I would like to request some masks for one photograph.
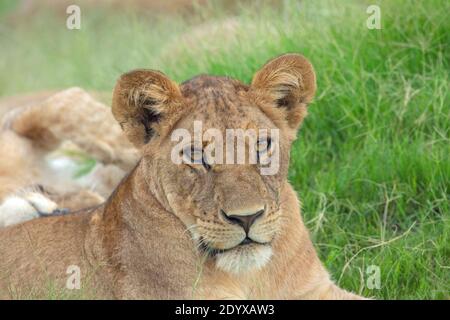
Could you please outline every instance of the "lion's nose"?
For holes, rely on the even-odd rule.
[[[256,211],[252,210],[251,212],[245,212],[245,210],[241,210],[238,212],[234,212],[228,213],[223,210],[221,210],[222,216],[223,214],[224,219],[230,223],[240,225],[245,231],[248,235],[250,228],[257,219],[264,213],[265,209],[262,208]]]

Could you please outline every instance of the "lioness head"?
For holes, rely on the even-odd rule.
[[[264,266],[272,256],[272,243],[280,231],[280,194],[283,183],[287,178],[290,146],[305,115],[316,88],[313,66],[302,56],[295,54],[286,54],[269,61],[255,74],[249,86],[231,78],[201,75],[178,85],[160,72],[149,70],[137,70],[121,75],[114,90],[112,112],[132,143],[142,150],[143,157],[140,165],[153,193],[166,210],[175,214],[191,233],[200,250],[216,261],[216,267],[229,272],[238,273]],[[228,133],[234,129],[234,138]],[[272,170],[264,172],[269,166]]]

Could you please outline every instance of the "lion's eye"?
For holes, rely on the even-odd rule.
[[[190,164],[198,165],[202,165],[208,170],[210,169],[210,165],[206,162],[203,152],[203,150],[201,149],[196,148],[192,145],[193,146],[189,146],[184,149],[183,150],[183,159],[185,163]]]
[[[192,164],[202,164],[203,153],[201,149],[198,149],[193,146],[189,146],[183,149],[183,159],[185,163]]]
[[[266,152],[270,151],[271,147],[271,139],[268,137],[264,138],[260,138],[257,143],[257,146],[256,146],[258,154],[262,154]]]

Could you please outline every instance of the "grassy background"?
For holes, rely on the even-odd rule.
[[[318,93],[292,152],[290,179],[302,199],[304,216],[322,260],[340,285],[347,289],[378,298],[401,299],[417,298],[450,299],[450,224],[449,183],[450,179],[449,86],[450,2],[446,0],[412,1],[351,1],[284,1],[278,6],[269,6],[257,1],[230,9],[217,3],[185,17],[175,15],[157,16],[141,15],[131,12],[82,10],[82,30],[69,31],[65,27],[65,20],[43,11],[35,16],[11,21],[7,15],[15,9],[12,1],[1,1],[0,6],[0,96],[45,89],[79,86],[88,89],[111,91],[119,74],[138,67],[159,69],[180,82],[200,73],[232,76],[248,82],[254,73],[267,59],[285,52],[301,52],[313,62],[318,78]],[[366,29],[367,6],[374,3],[381,5],[382,30]],[[381,289],[369,290],[366,285],[367,270],[370,265],[380,266]]]

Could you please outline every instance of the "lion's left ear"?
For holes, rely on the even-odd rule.
[[[285,118],[290,128],[297,129],[306,115],[306,108],[308,103],[311,102],[316,90],[316,78],[312,64],[304,57],[298,54],[285,54],[269,61],[254,75],[251,86],[252,90],[258,95],[267,97],[272,102],[275,107],[280,109],[285,114]]]
[[[156,135],[161,134],[157,129],[163,129],[158,124],[162,119],[166,124],[169,116],[174,114],[179,107],[181,100],[181,93],[178,85],[161,72],[152,70],[138,69],[122,75],[117,82],[113,93],[112,112],[115,118],[119,123],[130,141],[138,148],[142,147]]]

